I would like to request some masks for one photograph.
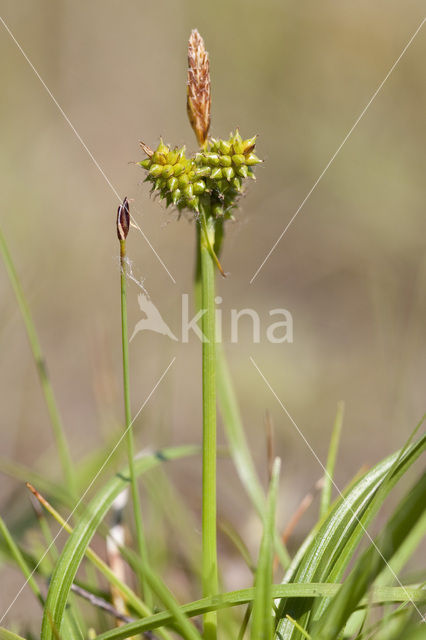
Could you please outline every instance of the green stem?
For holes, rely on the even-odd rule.
[[[141,513],[138,486],[134,466],[134,439],[133,432],[130,399],[129,360],[127,318],[127,293],[126,270],[126,240],[120,240],[121,293],[121,314],[122,336],[123,381],[126,435],[132,500],[136,533],[137,546],[143,564],[148,565],[148,557]],[[143,573],[138,576],[146,604],[151,610],[152,606],[152,595]]]
[[[203,492],[202,515],[202,575],[203,593],[205,597],[216,594],[218,590],[217,550],[216,533],[216,378],[215,311],[215,263],[211,250],[214,243],[214,221],[209,217],[205,222],[201,231],[200,240],[202,299],[202,307],[205,312],[202,317],[202,330],[205,340],[202,345],[203,409]],[[217,619],[216,612],[209,612],[204,617],[204,639],[209,640],[216,640]]]
[[[29,307],[27,302],[18,276],[1,229],[0,230],[0,248],[7,272],[19,306],[36,366],[50,419],[57,447],[66,484],[73,496],[77,496],[73,466],[60,415],[47,369],[45,360]]]

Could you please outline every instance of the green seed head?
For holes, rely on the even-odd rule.
[[[165,199],[167,206],[174,205],[180,210],[187,209],[194,211],[199,211],[199,197],[203,195],[203,201],[209,208],[214,217],[230,217],[243,188],[243,181],[248,178],[253,178],[253,168],[262,161],[254,153],[256,136],[243,140],[238,130],[226,140],[218,139],[206,140],[205,149],[196,153],[190,159],[186,156],[184,147],[172,149],[161,140],[157,148],[152,150],[141,142],[141,146],[149,157],[138,164],[148,172],[146,180],[152,184],[153,191],[159,194],[160,198]]]

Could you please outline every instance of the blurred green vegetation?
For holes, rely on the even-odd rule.
[[[142,171],[130,162],[141,159],[138,140],[154,146],[161,134],[168,143],[196,146],[185,113],[186,43],[191,27],[199,28],[210,54],[213,86],[212,135],[226,135],[238,125],[243,135],[259,134],[258,153],[265,161],[227,232],[222,262],[230,277],[217,283],[225,311],[253,307],[267,321],[269,309],[285,307],[294,315],[294,344],[252,344],[248,323],[239,345],[226,345],[246,428],[261,473],[267,478],[264,410],[269,407],[275,426],[276,451],[283,459],[280,525],[284,524],[322,471],[249,361],[251,354],[323,462],[338,400],[345,400],[346,412],[336,478],[340,487],[362,464],[370,464],[400,446],[424,411],[426,288],[424,189],[425,77],[426,31],[421,31],[252,285],[249,281],[423,18],[424,8],[421,0],[366,3],[246,1],[204,3],[174,0],[113,2],[3,0],[1,15],[119,194],[131,198],[133,215],[175,279],[173,283],[142,236],[133,228],[127,243],[134,271],[174,331],[179,332],[181,293],[192,293],[194,225],[167,212],[149,198]],[[119,276],[115,222],[117,199],[2,25],[0,41],[2,154],[0,160],[1,223],[36,320],[75,462],[116,435],[122,420],[120,343]],[[165,336],[139,333],[130,345],[132,397],[136,413],[174,355],[176,363],[137,421],[138,447],[201,441],[201,372],[199,343],[175,344]],[[57,478],[51,432],[22,323],[4,268],[0,268],[1,455]],[[219,518],[237,524],[249,544],[259,533],[229,460],[220,460]],[[172,477],[197,517],[201,493],[199,461],[177,465]],[[26,503],[25,487],[2,476],[0,491],[4,514],[12,518]],[[239,586],[250,574],[236,565],[232,550],[222,539],[223,568],[233,567],[227,588]],[[140,319],[136,285],[129,284],[129,329]],[[14,609],[14,618],[29,616],[25,593]],[[23,578],[9,572],[10,594],[19,588]],[[308,529],[309,517],[300,523],[294,534],[299,537]],[[0,594],[0,608],[6,608],[9,598]]]

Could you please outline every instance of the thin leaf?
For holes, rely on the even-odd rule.
[[[12,557],[22,572],[27,582],[34,594],[43,607],[44,601],[40,589],[18,546],[14,541],[3,519],[0,516],[0,533],[4,538]]]
[[[292,618],[287,613],[286,617],[293,626],[299,631],[302,636],[308,640],[312,640],[312,639],[308,632],[300,626],[298,622]]]
[[[273,628],[272,604],[273,561],[275,518],[280,466],[281,462],[279,458],[276,458],[273,465],[270,488],[268,496],[264,521],[264,530],[259,555],[255,578],[255,596],[253,605],[251,635],[251,640],[271,640]]]
[[[221,523],[220,527],[223,533],[227,536],[239,553],[244,561],[248,569],[253,573],[254,573],[256,569],[255,565],[248,548],[236,529],[231,525],[227,523]]]
[[[384,499],[394,485],[426,448],[426,435],[402,451],[398,452],[381,462],[357,481],[344,497],[340,497],[320,525],[315,527],[315,534],[308,536],[308,543],[303,545],[303,554],[299,554],[284,577],[284,582],[338,582],[351,559],[355,549],[365,532],[366,527],[370,523]],[[313,602],[296,600],[283,600],[279,606],[278,614],[281,618],[288,613],[300,623],[302,627],[307,628]],[[294,640],[301,636],[286,619],[281,619],[277,626],[277,637],[281,640]],[[374,500],[381,486],[383,487],[379,502]],[[318,606],[318,616],[322,613],[325,603]]]
[[[399,505],[374,545],[370,545],[357,561],[355,567],[340,589],[338,593],[330,602],[319,621],[314,624],[312,631],[315,638],[319,640],[335,640],[358,603],[366,593],[371,583],[399,547],[412,527],[416,524],[426,508],[426,473],[421,478],[407,494]],[[407,602],[409,597],[407,591]]]
[[[253,602],[255,594],[254,587],[236,591],[224,593],[180,606],[181,611],[189,617],[199,616],[208,611],[216,611],[224,608],[244,605]],[[151,616],[103,633],[97,636],[97,640],[122,640],[147,631],[170,625],[173,621],[174,615],[169,610]],[[322,583],[313,584],[287,584],[273,585],[271,591],[272,600],[279,598],[288,597],[305,599],[310,598],[329,598],[337,593],[341,585]],[[405,601],[408,593],[412,601],[419,602],[426,602],[426,593],[423,589],[414,587],[396,588],[387,587],[374,590],[369,599],[360,603],[359,607],[365,607],[373,603],[379,605]]]
[[[265,494],[258,476],[247,441],[232,381],[222,344],[218,344],[216,349],[217,367],[217,389],[219,406],[223,421],[224,430],[229,444],[231,455],[241,482],[259,516],[263,518],[265,506]],[[276,552],[283,567],[288,567],[290,563],[290,557],[278,534],[274,532],[274,541]]]
[[[6,629],[2,628],[0,628],[0,640],[25,640],[25,639],[18,635]]]
[[[128,485],[129,481],[128,469],[111,479],[98,493],[92,500],[88,508],[65,545],[52,576],[46,601],[42,625],[42,634],[43,640],[53,640],[56,632],[60,632],[61,625],[66,604],[73,580],[89,543],[114,500]],[[162,450],[135,460],[135,472],[139,475],[163,462],[199,453],[199,448],[187,446]]]
[[[343,422],[344,410],[344,403],[340,402],[337,408],[337,412],[333,428],[328,455],[326,467],[326,471],[324,479],[324,483],[321,496],[320,509],[320,517],[323,517],[327,512],[330,506],[331,500],[332,486],[337,455]]]
[[[35,365],[38,373],[53,431],[65,481],[71,492],[76,495],[74,470],[60,414],[47,368],[45,359],[31,313],[20,281],[3,234],[0,228],[0,249],[9,279],[15,294],[25,327]]]
[[[426,513],[424,513],[417,523],[413,527],[389,562],[384,568],[375,581],[375,586],[383,586],[394,583],[395,579],[395,575],[399,575],[405,565],[413,555],[417,548],[426,537]]]
[[[134,570],[143,572],[146,580],[151,590],[163,604],[171,612],[177,627],[184,638],[188,640],[201,640],[200,634],[184,613],[171,592],[164,583],[149,566],[144,565],[140,558],[136,555],[134,551],[120,546],[120,552]]]

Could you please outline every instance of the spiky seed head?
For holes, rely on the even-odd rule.
[[[157,148],[153,151],[148,147],[149,153],[148,158],[139,163],[147,172],[147,181],[151,183],[153,191],[166,201],[166,206],[175,205],[180,211],[186,208],[198,213],[201,197],[204,203],[208,202],[213,216],[230,218],[243,189],[243,181],[248,178],[254,178],[254,166],[262,162],[254,153],[256,136],[243,140],[238,130],[226,140],[209,138],[203,150],[196,153],[191,157],[186,157],[184,147],[172,149],[161,140]]]
[[[130,226],[130,217],[129,204],[126,196],[121,204],[119,205],[117,213],[117,235],[120,242],[124,242],[128,234]]]
[[[205,48],[204,42],[198,31],[195,28],[191,33],[188,45],[188,73],[187,96],[187,111],[190,122],[199,143],[200,147],[204,147],[206,142],[210,125],[211,113],[211,88],[208,53]]]

